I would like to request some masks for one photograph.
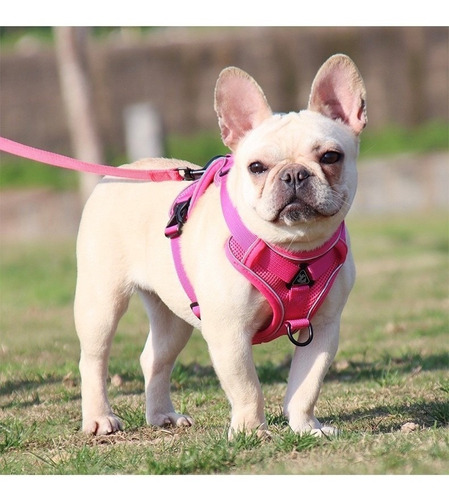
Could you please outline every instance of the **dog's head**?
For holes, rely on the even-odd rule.
[[[271,243],[293,245],[307,242],[311,244],[329,236],[346,216],[355,194],[357,181],[356,160],[358,153],[359,135],[366,124],[365,89],[361,76],[351,59],[343,55],[335,55],[326,61],[318,72],[313,82],[307,110],[285,114],[273,114],[259,85],[245,71],[232,67],[224,69],[218,79],[215,91],[215,107],[224,144],[233,151],[235,165],[230,174],[228,184],[230,195],[247,227],[260,237]]]

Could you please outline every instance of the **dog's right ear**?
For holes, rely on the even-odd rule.
[[[217,114],[223,143],[233,151],[247,132],[254,128],[267,118],[273,115],[263,92],[255,80],[249,75],[241,69],[234,67],[227,67],[220,74],[215,89],[215,110]]]

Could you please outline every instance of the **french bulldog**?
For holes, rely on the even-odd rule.
[[[110,434],[122,429],[122,422],[112,411],[107,395],[108,358],[114,333],[133,293],[138,293],[143,300],[150,322],[149,335],[140,358],[145,381],[147,424],[155,426],[192,426],[192,417],[175,412],[170,396],[170,377],[175,360],[190,338],[193,328],[199,329],[206,340],[214,368],[232,408],[229,436],[237,432],[267,433],[263,396],[252,355],[252,337],[269,319],[271,310],[262,294],[229,263],[224,252],[224,245],[230,234],[221,209],[219,188],[212,183],[199,200],[183,228],[181,252],[186,272],[195,290],[201,309],[201,320],[192,313],[189,300],[178,279],[168,239],[163,235],[171,204],[186,183],[173,181],[161,182],[133,182],[106,176],[95,188],[83,211],[77,242],[77,279],[74,309],[76,328],[81,348],[80,362],[83,432],[99,435]],[[347,215],[355,194],[357,182],[356,159],[358,155],[360,133],[366,125],[365,88],[358,70],[349,57],[338,54],[328,59],[319,70],[313,82],[307,110],[274,115],[258,83],[240,68],[228,67],[220,73],[215,90],[215,106],[223,143],[232,151],[234,163],[227,180],[229,195],[246,227],[269,244],[295,251],[309,251],[319,247],[331,237]],[[283,409],[292,430],[299,433],[334,434],[337,429],[319,422],[314,413],[323,380],[337,351],[341,314],[355,279],[355,268],[350,250],[330,291],[313,319],[314,339],[308,346],[294,348]],[[142,169],[200,168],[185,161],[166,159],[143,159],[127,168]]]

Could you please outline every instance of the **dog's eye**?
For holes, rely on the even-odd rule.
[[[336,163],[340,161],[343,157],[343,154],[335,151],[328,151],[322,155],[321,160],[320,158],[320,163],[327,164],[327,165]]]
[[[267,167],[262,163],[257,161],[250,164],[248,168],[249,168],[250,172],[257,175],[264,173],[267,169]]]

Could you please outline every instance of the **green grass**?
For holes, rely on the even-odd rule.
[[[360,152],[361,158],[376,156],[380,156],[404,153],[406,154],[417,153],[423,153],[435,151],[448,150],[449,146],[449,133],[448,124],[441,121],[431,121],[412,128],[407,128],[392,124],[386,126],[379,130],[375,131],[367,130],[363,132]]]
[[[266,400],[266,415],[272,439],[261,441],[256,435],[238,435],[231,444],[226,438],[231,410],[212,368],[205,343],[197,331],[176,363],[172,379],[172,393],[176,408],[192,415],[197,425],[188,429],[159,429],[145,426],[143,381],[138,358],[146,338],[147,326],[143,308],[136,298],[119,326],[111,354],[110,375],[120,374],[122,385],[110,385],[111,404],[124,421],[126,430],[110,437],[84,436],[80,431],[80,382],[78,368],[79,347],[73,325],[72,306],[75,277],[74,242],[23,244],[2,244],[0,266],[0,469],[3,474],[83,475],[88,474],[200,474],[271,474],[449,474],[449,458],[449,301],[448,214],[435,213],[425,216],[348,219],[358,270],[357,283],[345,310],[339,351],[325,382],[317,407],[318,418],[341,429],[339,437],[319,439],[293,434],[281,410],[292,347],[286,337],[253,349]],[[413,432],[400,431],[407,422],[415,423]]]
[[[448,124],[441,122],[429,122],[417,127],[410,129],[393,125],[385,127],[381,130],[372,132],[368,130],[363,133],[360,155],[361,159],[382,155],[391,155],[403,153],[425,153],[449,149]],[[76,173],[9,156],[2,158],[0,165],[0,189],[25,187],[44,186],[62,190],[67,189],[75,189],[78,185],[78,177]],[[165,156],[186,160],[198,165],[205,165],[212,157],[229,152],[221,141],[217,126],[216,131],[205,131],[185,136],[173,134],[167,137]],[[126,162],[126,158],[108,158],[106,162],[112,165],[119,165]]]
[[[0,189],[20,188],[41,187],[50,187],[57,190],[68,190],[78,188],[78,173],[66,170],[19,158],[13,156],[3,157],[0,163]]]

